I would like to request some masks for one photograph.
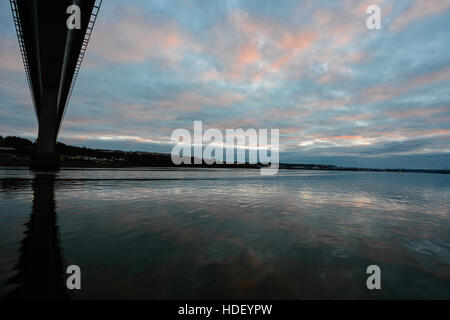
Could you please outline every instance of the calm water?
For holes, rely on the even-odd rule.
[[[258,170],[63,170],[55,175],[36,175],[26,170],[0,168],[0,297],[47,295],[52,297],[87,298],[289,298],[450,298],[450,175],[431,174],[306,171],[282,171],[273,177],[261,177]],[[68,293],[64,288],[66,267],[73,264],[80,266],[82,273],[82,290]],[[381,290],[369,291],[366,286],[366,267],[373,264],[381,267]]]

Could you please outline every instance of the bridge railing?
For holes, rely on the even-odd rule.
[[[81,66],[92,32],[93,28],[95,24],[102,1],[103,0],[96,0],[90,17],[85,35],[82,44],[81,48],[74,71],[71,84],[70,85],[68,94],[61,118],[59,119],[58,130],[59,131],[67,106],[72,94]]]
[[[96,0],[94,5],[84,38],[78,58],[77,62],[70,87],[67,101],[69,101],[71,95],[80,69],[87,48],[92,32],[94,26],[96,21],[97,17],[102,1],[103,0]]]
[[[34,96],[31,75],[29,65],[26,53],[25,43],[24,41],[22,29],[16,0],[10,0],[10,4],[14,22],[17,36],[19,43],[20,50],[24,66],[28,84],[32,97],[33,105],[34,103]],[[35,104],[34,105],[37,117],[38,115],[38,111]]]

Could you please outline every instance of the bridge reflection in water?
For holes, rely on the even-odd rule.
[[[10,284],[19,285],[6,297],[10,299],[67,299],[68,296],[65,285],[64,270],[64,261],[59,239],[54,191],[55,174],[36,174],[32,184],[33,192],[33,202],[31,215],[27,223],[25,224],[26,228],[23,240],[21,241],[19,261],[15,267],[18,272],[14,277],[9,280]]]

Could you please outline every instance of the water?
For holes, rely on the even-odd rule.
[[[360,298],[365,299],[450,298],[450,176],[434,174],[281,170],[277,176],[261,177],[258,170],[153,170],[149,169],[133,170],[63,170],[55,175],[36,175],[24,169],[0,168],[0,297],[31,296],[64,297],[79,299],[127,298],[178,299],[200,298],[337,299]],[[66,267],[77,264],[82,270],[82,291],[65,290]],[[368,290],[366,286],[366,268],[373,263],[381,268],[381,290]]]

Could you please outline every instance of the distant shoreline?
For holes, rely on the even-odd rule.
[[[57,143],[57,155],[59,159],[59,165],[63,168],[138,168],[147,167],[156,168],[160,167],[183,168],[202,168],[257,169],[264,167],[264,165],[260,164],[237,163],[233,164],[218,164],[208,165],[204,163],[200,164],[184,165],[177,165],[173,164],[170,154],[164,153],[142,152],[136,152],[115,150],[93,149],[66,145],[61,143]],[[6,137],[4,138],[0,136],[0,166],[15,167],[28,167],[29,163],[30,157],[34,152],[35,144],[27,139],[16,137]],[[278,169],[303,170],[350,171],[371,172],[398,172],[421,173],[450,174],[450,170],[438,169],[388,169],[345,167],[323,164],[296,164],[280,163]]]
[[[259,169],[263,166],[246,164],[214,165],[179,165],[165,166],[126,164],[102,164],[86,162],[60,162],[60,168],[98,169],[121,169],[144,168],[176,168],[188,170],[191,169]],[[386,172],[409,173],[447,174],[450,174],[450,170],[415,169],[387,169],[365,168],[338,167],[323,165],[319,168],[314,165],[290,164],[286,164],[280,163],[279,169],[287,170],[291,170],[340,171],[365,172]],[[27,161],[11,161],[11,162],[0,159],[0,167],[21,167],[28,168],[29,162]]]

